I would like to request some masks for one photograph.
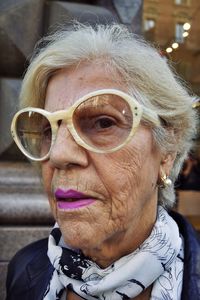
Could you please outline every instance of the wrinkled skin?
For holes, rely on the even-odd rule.
[[[140,125],[131,141],[121,149],[113,153],[107,154],[99,154],[88,151],[76,144],[63,122],[60,126],[55,144],[52,149],[49,160],[42,163],[42,170],[44,186],[48,196],[52,212],[59,225],[65,241],[70,246],[81,249],[84,253],[103,267],[107,266],[114,261],[136,249],[148,236],[156,219],[157,205],[157,184],[161,170],[168,174],[172,164],[171,156],[164,157],[157,148],[154,142],[150,128]],[[118,74],[109,74],[102,65],[81,63],[77,68],[73,67],[58,71],[49,82],[46,94],[45,109],[51,112],[68,108],[80,97],[92,91],[105,88],[114,88],[127,92],[126,88],[121,81]],[[95,193],[97,199],[94,204],[71,211],[63,211],[57,208],[54,192],[57,188],[78,190],[84,193]]]

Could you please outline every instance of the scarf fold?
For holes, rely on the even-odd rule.
[[[179,300],[181,296],[183,272],[183,247],[182,239],[179,233],[178,227],[174,220],[169,216],[165,209],[159,206],[156,222],[149,237],[133,252],[121,258],[103,270],[94,262],[84,256],[82,252],[72,249],[64,243],[60,230],[56,223],[49,237],[48,248],[48,255],[51,262],[55,269],[44,296],[43,300],[58,300],[66,298],[66,289],[69,289],[84,299],[93,300],[99,299],[102,300],[119,300],[132,299],[141,293],[148,287],[153,284],[150,300],[159,300],[164,299],[169,300],[174,299]]]

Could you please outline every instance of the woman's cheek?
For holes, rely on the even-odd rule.
[[[49,196],[51,192],[52,181],[53,179],[53,173],[54,175],[53,169],[48,166],[48,162],[43,162],[41,167],[42,169],[42,174],[43,184],[45,191],[47,194]]]

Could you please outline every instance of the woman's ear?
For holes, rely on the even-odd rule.
[[[165,154],[161,160],[159,172],[159,178],[163,177],[165,174],[167,177],[170,176],[170,173],[174,163],[174,161],[176,157],[177,153],[175,152],[171,153]]]

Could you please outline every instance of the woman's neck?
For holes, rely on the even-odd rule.
[[[149,300],[151,295],[152,286],[151,286],[146,289],[140,294],[131,300]]]

